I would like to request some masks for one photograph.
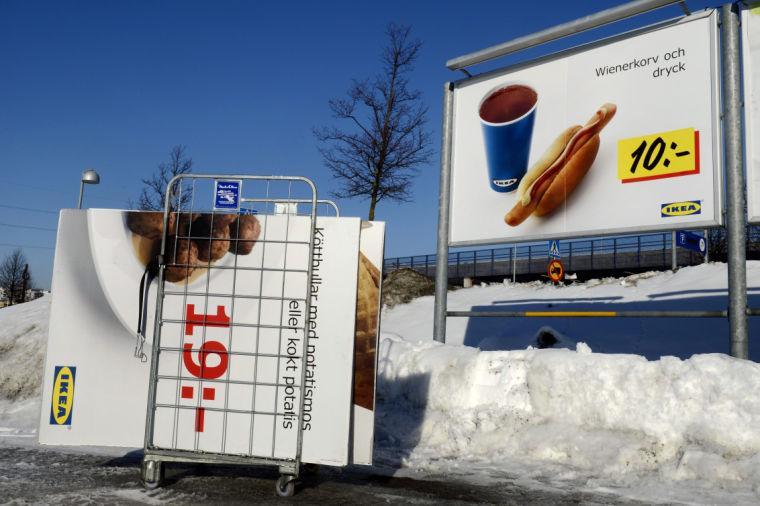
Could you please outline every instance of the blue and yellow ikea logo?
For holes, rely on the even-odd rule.
[[[665,204],[661,204],[661,217],[676,217],[697,214],[701,214],[701,201],[681,201]]]
[[[54,372],[54,376],[51,405],[50,420],[50,424],[55,425],[71,425],[73,406],[75,381],[76,367],[62,366],[56,366]]]

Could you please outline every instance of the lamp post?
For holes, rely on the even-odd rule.
[[[82,209],[83,193],[85,184],[99,184],[100,178],[97,172],[93,169],[86,169],[82,174],[80,185],[80,189],[78,201],[78,209]]]

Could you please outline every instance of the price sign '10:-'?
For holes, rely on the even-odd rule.
[[[681,129],[620,140],[618,144],[618,177],[622,183],[628,183],[681,176],[699,173],[699,131],[692,128]]]

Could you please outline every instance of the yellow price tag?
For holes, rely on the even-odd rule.
[[[626,183],[681,176],[699,173],[699,132],[693,128],[682,129],[625,139],[618,141],[618,177],[622,183]]]

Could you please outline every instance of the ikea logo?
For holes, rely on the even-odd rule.
[[[701,214],[701,201],[682,201],[673,203],[661,204],[661,217],[673,217],[697,214]]]
[[[73,405],[76,367],[60,366],[56,366],[54,372],[54,378],[51,403],[50,422],[51,425],[71,425]]]

